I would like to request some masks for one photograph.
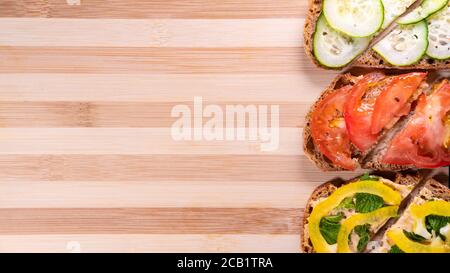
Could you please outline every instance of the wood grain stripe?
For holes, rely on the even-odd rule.
[[[313,65],[304,54],[302,48],[220,48],[210,49],[188,48],[100,48],[78,47],[0,47],[0,73],[119,73],[123,74],[136,73],[168,73],[187,74],[210,73],[296,73],[312,69]]]
[[[266,182],[230,181],[219,183],[211,181],[86,181],[2,181],[0,185],[0,208],[121,208],[140,207],[165,208],[196,207],[219,208],[258,208],[262,207],[279,208],[304,208],[311,191],[322,182],[316,183],[307,181],[301,182],[286,182],[282,181]],[[346,175],[350,177],[354,174]]]
[[[302,142],[302,130],[297,128],[279,128],[278,134],[274,132],[273,135],[267,136],[260,135],[256,140],[250,139],[247,132],[245,140],[214,140],[208,141],[204,139],[200,140],[175,140],[172,136],[170,127],[166,128],[0,128],[0,154],[7,155],[30,154],[45,155],[81,154],[88,155],[140,155],[153,154],[178,155],[182,154],[191,155],[297,155],[303,155]],[[193,131],[191,137],[193,138]]]
[[[291,182],[306,181],[314,183],[324,182],[324,177],[335,177],[343,173],[324,173],[319,170],[304,156],[269,156],[235,155],[209,156],[203,155],[69,155],[0,155],[0,181],[27,181],[34,180],[57,181],[124,181],[150,181],[214,181],[221,182],[246,180],[252,182],[280,181]]]
[[[30,234],[298,234],[300,230],[300,222],[302,214],[302,209],[246,208],[129,208],[113,209],[109,208],[67,209],[0,209],[0,234],[5,235]]]
[[[145,0],[135,1],[113,0],[79,0],[2,0],[0,3],[0,17],[39,17],[56,18],[60,17],[69,18],[248,18],[301,17],[305,15],[307,6],[307,0],[247,0],[243,1],[229,0]],[[78,1],[81,5],[75,5]],[[69,5],[69,3],[74,3],[74,5]]]
[[[193,117],[193,101],[167,102],[10,102],[0,101],[0,126],[5,127],[116,127],[130,127],[139,128],[170,127],[178,118],[171,117],[171,110],[177,105],[187,105],[191,110]],[[257,107],[260,105],[268,106],[275,105],[279,106],[279,119],[281,127],[303,127],[305,116],[309,110],[311,102],[297,102],[257,101],[241,102],[237,101],[225,102],[203,101],[204,107],[211,104],[218,105],[225,113],[227,105],[254,105]],[[204,122],[210,119],[205,117]]]
[[[78,74],[74,73],[66,74],[62,73],[50,74],[41,73],[37,74],[14,74],[10,73],[0,74],[0,101],[51,101],[96,102],[100,101],[129,102],[154,102],[158,103],[184,101],[193,101],[194,96],[201,96],[204,101],[211,101],[220,102],[227,101],[246,102],[251,101],[306,102],[313,101],[331,81],[336,74],[335,72],[322,71],[318,73],[311,71],[305,71],[301,73],[260,75],[262,74],[186,74]]]
[[[97,234],[93,235],[8,235],[0,236],[0,252],[110,252],[173,252],[177,253],[186,252],[192,252],[196,253],[203,252],[227,252],[236,253],[247,252],[249,253],[298,252],[300,239],[298,234],[294,235],[245,235],[237,234],[232,235],[210,234],[205,235],[193,234],[185,234],[181,235],[171,234],[143,235],[118,235]]]
[[[137,47],[186,47],[206,48],[221,47],[299,47],[302,43],[302,27],[305,22],[301,19],[270,19],[226,20],[214,19],[210,20],[204,19],[191,20],[177,19],[162,20],[146,19],[53,19],[19,18],[0,18],[0,46],[40,46],[55,47],[59,46],[78,47],[126,47],[130,48]]]

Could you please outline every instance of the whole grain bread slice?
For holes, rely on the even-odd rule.
[[[345,181],[338,179],[325,183],[319,186],[314,190],[309,199],[305,207],[303,215],[303,219],[301,223],[301,235],[300,250],[305,253],[313,253],[314,249],[312,244],[309,238],[308,225],[309,216],[312,212],[314,207],[321,198],[326,198],[328,197],[341,186],[347,184],[358,181],[358,177],[351,180]],[[373,174],[389,179],[395,183],[401,185],[410,186],[414,188],[420,183],[423,177],[419,172],[411,171],[413,172],[399,172],[395,173],[391,172],[374,172]]]
[[[313,138],[311,134],[311,118],[319,103],[329,95],[346,85],[354,85],[362,76],[355,76],[350,73],[338,75],[328,87],[323,92],[317,101],[312,106],[305,119],[305,123],[303,133],[303,147],[305,155],[319,168],[324,171],[338,171],[343,169],[335,165],[321,153],[321,151],[315,146]],[[405,166],[381,163],[381,157],[384,153],[393,137],[405,126],[408,120],[412,116],[412,112],[409,116],[400,118],[394,125],[392,128],[382,131],[376,143],[367,151],[364,154],[352,145],[352,154],[354,159],[358,161],[360,167],[364,169],[381,170],[389,171],[390,170],[404,170],[414,167],[412,166]],[[413,107],[420,94],[426,91],[425,87],[420,87],[413,95],[410,100]]]
[[[383,69],[400,69],[404,70],[421,69],[431,70],[442,69],[450,69],[450,59],[444,60],[436,60],[426,56],[416,63],[411,65],[401,67],[392,65],[387,62],[377,53],[371,48],[373,45],[395,29],[394,26],[386,28],[385,31],[382,31],[373,38],[372,41],[365,51],[347,66],[342,68],[331,68],[324,66],[318,62],[313,53],[313,39],[316,27],[316,23],[322,11],[323,0],[309,0],[309,6],[308,13],[305,19],[304,32],[304,48],[306,53],[317,67],[321,67],[327,69],[332,69],[336,70],[343,69],[345,70],[350,67],[374,68]],[[411,8],[416,6],[423,1],[419,0],[412,4],[410,9],[405,13],[407,13],[413,10]]]

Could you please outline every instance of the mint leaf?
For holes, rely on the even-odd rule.
[[[417,234],[413,232],[409,232],[405,230],[403,230],[403,232],[407,238],[415,242],[420,242],[418,243],[426,241],[427,239],[422,236]]]
[[[363,252],[365,249],[369,241],[370,237],[370,225],[368,224],[364,224],[366,225],[359,225],[354,228],[354,232],[359,236],[359,240],[357,246],[357,251],[359,252]]]
[[[375,195],[367,193],[356,193],[355,196],[355,208],[356,212],[361,213],[368,213],[380,208],[384,206],[384,201],[382,197]]]
[[[343,199],[340,204],[335,208],[339,209],[354,209],[355,207],[354,203],[353,202],[353,197],[348,197],[344,199]]]
[[[321,234],[324,238],[328,244],[332,245],[337,243],[337,239],[339,231],[341,226],[340,221],[345,217],[341,214],[337,214],[339,215],[327,216],[322,218],[319,225],[320,230]]]
[[[425,217],[426,228],[431,234],[433,230],[444,242],[446,239],[446,237],[440,233],[440,229],[444,227],[449,223],[450,223],[450,217],[441,216],[435,215],[429,215]]]
[[[393,245],[389,251],[388,253],[405,253],[404,251],[400,249],[397,245]]]
[[[367,173],[366,173],[359,178],[359,179],[365,181],[379,181],[379,177],[374,175],[370,175]]]

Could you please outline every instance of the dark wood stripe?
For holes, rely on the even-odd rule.
[[[78,209],[0,209],[0,235],[39,234],[298,234],[300,230],[300,225],[303,209],[246,208],[112,208],[98,209],[94,208]]]
[[[188,102],[88,102],[0,102],[0,125],[3,127],[170,127],[176,119],[171,116],[171,109],[176,105],[183,104],[193,108],[193,101]],[[289,102],[225,102],[215,103],[217,102],[204,101],[204,104],[215,104],[221,106],[224,110],[226,105],[236,105],[240,104],[247,105],[279,105],[280,113],[280,127],[299,127],[303,125],[305,115],[309,107],[309,103]],[[205,122],[209,119],[205,118]]]
[[[247,0],[243,1],[231,0],[140,0],[138,1],[116,0],[12,0],[2,0],[0,3],[0,17],[32,17],[55,18],[184,18],[188,19],[203,18],[273,18],[304,17],[307,10],[308,0]],[[76,3],[73,6],[67,3]],[[78,1],[81,5],[75,5]]]
[[[210,155],[206,156],[192,155],[0,155],[0,180],[25,181],[35,180],[40,181],[135,181],[194,181],[198,180],[215,182],[236,181],[307,181],[311,183],[324,182],[324,177],[318,169],[304,156],[266,156],[244,155]],[[329,173],[327,178],[337,174]]]
[[[304,53],[302,48],[181,48],[101,48],[79,47],[10,47],[2,46],[0,50],[0,73],[124,73],[180,73],[185,74],[208,73],[297,73],[301,71],[311,71],[313,65]]]

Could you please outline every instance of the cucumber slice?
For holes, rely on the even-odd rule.
[[[444,60],[450,58],[450,6],[448,6],[437,13],[433,15],[427,19],[429,31],[428,35],[429,47],[428,45],[427,55],[435,59]]]
[[[425,21],[420,21],[419,23],[408,25],[403,25],[396,28],[382,40],[372,48],[389,63],[396,66],[405,66],[413,64],[417,62],[422,58],[426,51],[428,46],[428,29]]]
[[[367,37],[377,32],[382,26],[384,18],[384,9],[381,0],[324,0],[323,7],[323,12],[327,21],[331,27],[353,37]]]
[[[407,10],[416,0],[382,0],[382,1],[384,8],[384,20],[382,28],[384,29],[385,28],[391,23],[395,20]]]
[[[329,26],[323,14],[319,18],[316,24],[316,28],[313,39],[313,49],[314,55],[318,62],[327,67],[334,68],[344,67],[367,48],[371,39],[369,38],[353,38],[335,30]]]
[[[445,7],[449,1],[450,0],[424,0],[421,5],[408,14],[404,16],[397,21],[397,23],[402,24],[413,24],[423,20],[424,19],[435,13]]]

